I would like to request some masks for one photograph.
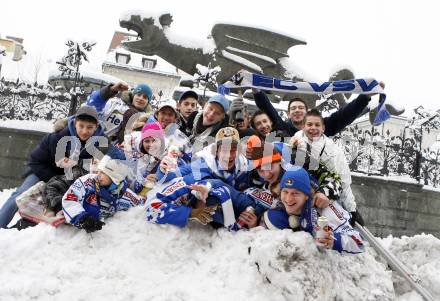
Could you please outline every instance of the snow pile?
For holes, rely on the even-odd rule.
[[[290,58],[286,57],[283,57],[278,60],[279,63],[286,71],[284,75],[285,77],[295,79],[295,81],[311,81],[316,80],[316,77],[312,75],[296,64]]]
[[[280,296],[279,300],[392,300],[394,295],[393,286],[390,274],[381,263],[377,262],[372,254],[368,252],[357,256],[342,256],[338,253],[333,251],[319,252],[310,235],[304,232],[293,233],[287,230],[278,232],[266,231],[261,231],[257,234],[248,233],[254,236],[254,258],[262,275],[270,284],[265,285],[275,287],[274,294]]]
[[[5,285],[0,286],[0,300],[87,300],[328,300],[392,300],[396,298],[393,283],[397,294],[403,293],[398,300],[421,300],[417,294],[407,289],[402,281],[386,269],[386,265],[375,259],[376,254],[370,247],[365,254],[354,256],[344,256],[332,251],[319,252],[309,234],[301,232],[257,230],[233,234],[222,229],[217,231],[192,223],[189,228],[181,229],[171,226],[160,226],[145,222],[143,208],[135,208],[127,212],[121,212],[107,222],[102,231],[90,234],[62,224],[58,229],[43,224],[20,232],[13,230],[0,230],[0,256],[2,264],[0,279]],[[435,296],[440,297],[438,269],[440,258],[440,240],[427,235],[398,239],[389,238],[383,241],[411,267],[417,267],[417,271],[423,279],[430,279],[430,287],[436,287]],[[4,202],[12,190],[0,192],[0,203]]]
[[[405,263],[409,271],[415,274],[423,281],[422,285],[429,290],[429,291],[437,301],[440,296],[440,240],[432,235],[421,234],[411,237],[393,238],[392,236],[382,240],[382,243],[387,246],[388,250],[395,254],[398,259]],[[400,300],[414,300],[404,298],[405,295],[411,296],[411,287],[403,278],[396,274],[393,274],[393,280],[395,289],[397,295],[403,295]]]

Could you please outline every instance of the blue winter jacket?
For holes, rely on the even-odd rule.
[[[302,209],[301,212],[298,223],[299,227],[293,230],[301,230],[309,233],[314,237],[316,237],[316,228],[318,224],[318,216],[325,216],[328,221],[328,225],[333,232],[334,240],[333,249],[341,253],[359,254],[365,251],[362,239],[358,231],[351,227],[349,222],[351,215],[346,211],[336,202],[332,203],[327,207],[323,209],[313,207],[311,198],[309,198]],[[281,208],[271,209],[265,213],[263,220],[262,225],[270,229],[292,229],[290,223],[288,214],[283,207]]]
[[[242,194],[235,191],[232,187],[217,179],[213,179],[197,181],[191,174],[181,178],[177,178],[159,192],[155,194],[154,198],[148,200],[146,208],[146,213],[147,221],[159,224],[171,224],[180,227],[186,227],[192,210],[192,205],[196,202],[196,198],[192,195],[188,185],[196,183],[205,185],[208,181],[212,186],[205,204],[209,205],[231,203],[235,220],[249,206],[255,207],[255,202],[250,198],[237,196]],[[221,206],[215,212],[212,219],[219,224],[224,224],[224,213]]]
[[[44,137],[43,139],[37,147],[33,149],[28,158],[28,166],[30,169],[29,173],[33,173],[42,181],[46,182],[54,176],[64,174],[64,169],[56,166],[56,162],[55,156],[58,143],[64,137],[76,137],[80,141],[73,124],[74,120],[74,116],[72,116],[68,119],[68,123],[67,127],[57,132],[51,133]],[[87,142],[75,143],[67,142],[65,150],[65,157],[70,157],[72,150],[76,148],[79,152],[79,159],[89,159],[93,156],[87,152],[85,148]],[[103,129],[99,125],[93,136],[104,136]]]
[[[207,161],[203,158],[197,158],[190,163],[179,166],[177,172],[171,172],[164,174],[159,167],[156,174],[159,182],[165,183],[177,177],[182,177],[188,175],[192,175],[196,180],[211,179],[219,179],[227,184],[232,186],[236,189],[243,190],[249,187],[251,182],[250,171],[242,170],[238,170],[237,166],[235,166],[233,171],[229,172],[213,168],[213,165],[210,166]],[[215,165],[218,166],[217,162],[216,160]]]

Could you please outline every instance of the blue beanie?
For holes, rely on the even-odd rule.
[[[149,102],[150,101],[151,101],[153,95],[153,91],[152,90],[148,85],[144,84],[138,84],[133,90],[133,95],[140,93],[141,93],[147,96]]]
[[[228,112],[229,108],[229,101],[225,98],[226,97],[220,94],[216,94],[218,95],[215,95],[210,98],[209,97],[208,103],[216,102],[217,103],[221,105],[224,110],[225,114]]]
[[[289,216],[285,210],[275,209],[268,209],[264,214],[264,222],[267,228],[271,230],[272,230],[281,229],[279,230],[290,228],[289,223]]]
[[[120,149],[116,147],[112,146],[110,146],[107,151],[106,154],[108,156],[112,159],[125,160],[126,160],[126,157],[124,152]]]
[[[310,177],[308,173],[304,168],[295,166],[287,170],[284,174],[281,180],[280,185],[280,189],[287,188],[291,188],[299,190],[305,194],[310,197],[311,195],[311,190]]]

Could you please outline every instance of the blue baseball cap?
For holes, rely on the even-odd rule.
[[[302,192],[310,197],[311,195],[311,190],[310,177],[308,173],[304,168],[295,166],[287,170],[284,174],[281,180],[280,185],[280,189],[289,188],[296,189]]]
[[[136,94],[141,93],[147,96],[148,100],[151,101],[153,95],[153,91],[152,90],[148,85],[144,84],[138,84],[133,90],[133,94]]]
[[[223,95],[219,94],[218,94],[216,95],[215,95],[210,98],[209,97],[208,103],[210,103],[214,102],[220,104],[224,110],[225,113],[227,113],[229,109],[229,102]]]

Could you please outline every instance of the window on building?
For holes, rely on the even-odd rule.
[[[143,58],[142,61],[143,68],[149,69],[153,69],[156,65],[157,61],[155,60],[150,59],[146,58]]]
[[[130,60],[130,55],[128,54],[116,53],[116,62],[120,64],[128,64]]]

